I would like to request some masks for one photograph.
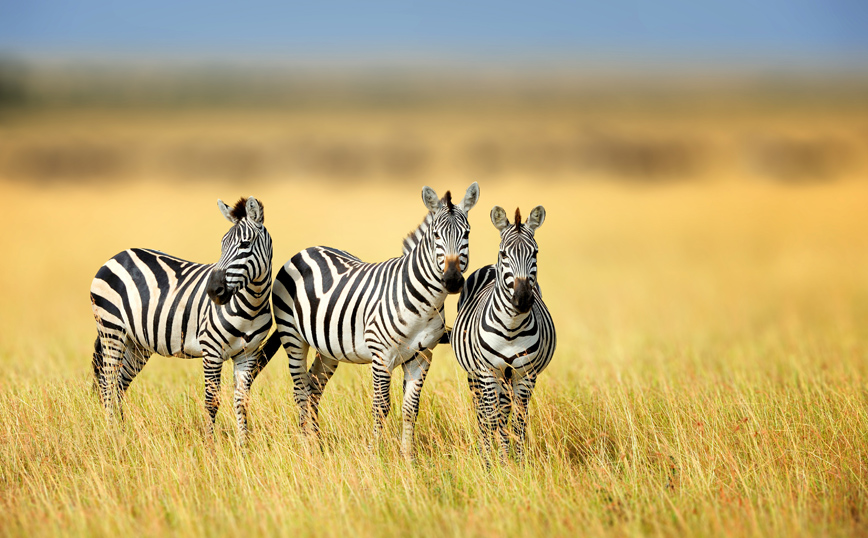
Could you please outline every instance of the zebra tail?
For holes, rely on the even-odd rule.
[[[101,341],[98,335],[94,344],[94,350],[92,360],[92,365],[94,376],[92,387],[92,391],[99,394],[100,390],[100,380],[103,367],[103,357]]]
[[[281,343],[279,335],[277,331],[274,331],[266,341],[257,356],[256,362],[253,373],[254,378],[265,368],[279,348],[281,347]]]

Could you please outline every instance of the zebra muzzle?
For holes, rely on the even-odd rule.
[[[512,305],[519,313],[524,314],[530,311],[534,300],[533,289],[527,278],[516,278],[515,283],[514,292],[512,300]]]
[[[211,274],[207,283],[206,292],[213,302],[219,305],[225,304],[231,296],[224,271],[223,269],[215,269]]]
[[[452,294],[457,293],[462,289],[464,282],[464,278],[460,268],[460,264],[457,257],[450,257],[446,259],[446,268],[444,272],[443,280],[447,291]]]

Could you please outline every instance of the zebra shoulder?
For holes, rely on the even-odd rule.
[[[495,265],[487,265],[473,272],[466,280],[459,297],[458,306],[459,311],[464,303],[469,300],[496,278]]]

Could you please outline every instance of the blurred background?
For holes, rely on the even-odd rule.
[[[99,2],[5,2],[0,9],[0,178],[34,185],[91,184],[131,179],[212,182],[319,180],[332,182],[395,181],[413,185],[441,176],[494,180],[512,176],[570,182],[595,179],[639,183],[700,180],[722,176],[792,183],[835,180],[862,173],[868,142],[868,7],[859,1],[715,1],[696,5],[678,0],[599,3],[447,2],[432,4],[331,2],[321,5],[258,1],[244,7],[224,2],[156,2],[107,6]]]
[[[93,273],[108,258],[128,246],[155,247],[195,261],[216,261],[225,227],[213,200],[253,194],[264,200],[278,265],[310,244],[331,244],[373,261],[399,255],[400,240],[425,215],[419,196],[422,185],[461,194],[472,181],[480,181],[481,201],[473,215],[472,269],[494,260],[498,239],[487,218],[491,206],[547,206],[549,219],[539,234],[542,289],[563,290],[548,297],[567,343],[611,357],[610,343],[674,337],[683,332],[754,336],[780,320],[795,319],[793,334],[823,318],[857,326],[866,305],[866,224],[864,200],[868,200],[868,4],[847,0],[685,2],[680,0],[594,2],[271,2],[54,2],[0,2],[0,186],[6,196],[7,218],[28,224],[19,232],[4,232],[0,247],[14,254],[1,270],[4,332],[27,342],[44,327],[84,356],[92,336],[87,292]],[[20,353],[11,336],[5,336],[6,353]]]

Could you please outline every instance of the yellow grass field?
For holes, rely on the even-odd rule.
[[[118,182],[34,184],[0,177],[4,203],[0,282],[0,536],[130,535],[441,536],[541,535],[546,536],[848,536],[868,533],[868,176],[849,172],[837,181],[789,185],[738,176],[729,166],[700,180],[647,185],[560,177],[547,182],[525,171],[488,178],[436,167],[412,180],[320,181],[297,173],[286,178],[180,181],[140,177]],[[227,367],[215,445],[206,440],[201,362],[154,357],[130,388],[124,424],[110,429],[91,385],[90,359],[95,330],[87,292],[98,266],[125,247],[150,247],[199,262],[215,261],[227,226],[215,202],[253,194],[265,203],[266,225],[274,239],[276,267],[305,246],[322,244],[343,248],[371,262],[400,254],[401,239],[424,217],[421,186],[462,193],[475,178],[480,180],[481,200],[471,214],[471,269],[494,261],[499,238],[487,215],[492,205],[547,208],[547,220],[538,232],[540,284],[558,329],[558,350],[531,403],[527,464],[503,463],[487,471],[476,453],[475,427],[466,380],[448,346],[438,346],[423,396],[417,430],[418,459],[413,465],[399,457],[399,398],[395,402],[384,446],[372,452],[370,367],[341,365],[321,405],[323,452],[307,452],[298,430],[285,354],[281,349],[253,386],[250,446],[237,449]],[[37,125],[1,135],[19,142],[48,129]],[[455,297],[447,302],[447,325],[455,318]],[[393,395],[400,390],[400,373],[393,382]]]

